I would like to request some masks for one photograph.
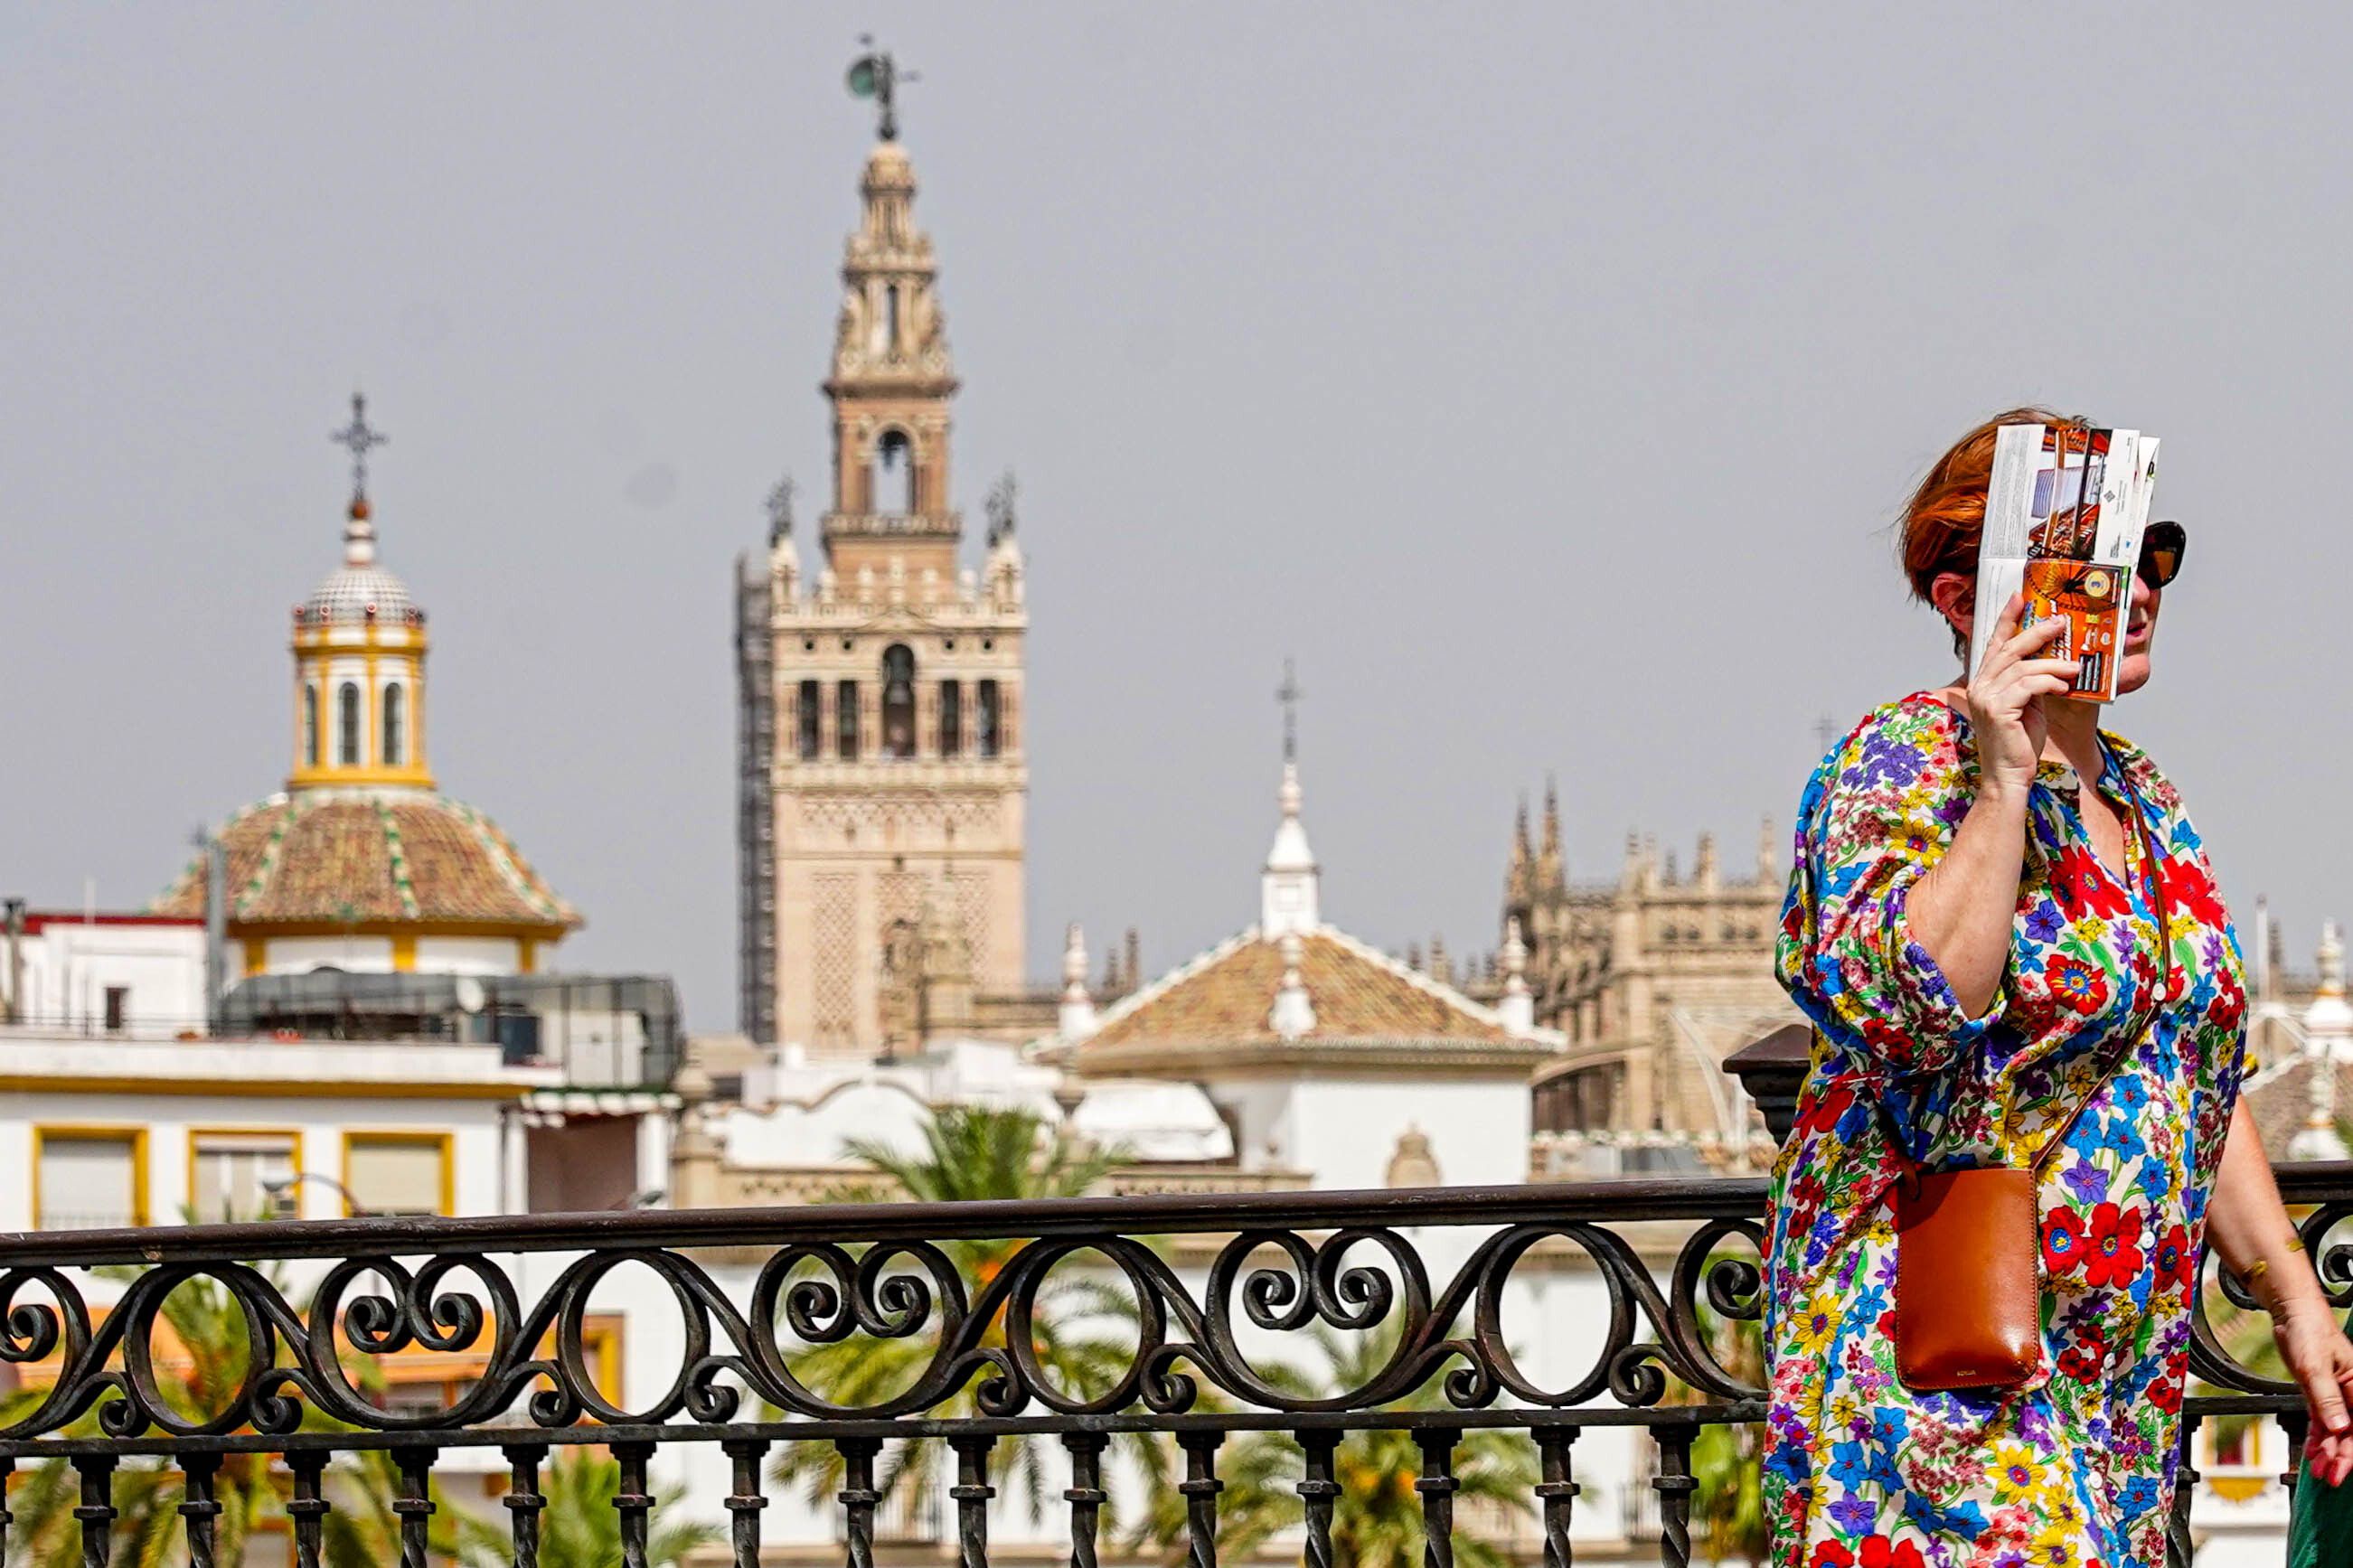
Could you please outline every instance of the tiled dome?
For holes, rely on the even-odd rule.
[[[364,497],[353,498],[345,531],[345,563],[322,580],[300,608],[299,617],[308,622],[360,623],[368,620],[371,611],[379,622],[422,620],[422,611],[413,601],[405,582],[375,562],[375,536],[369,505]]]
[[[233,928],[349,922],[431,925],[489,922],[561,933],[580,924],[579,915],[545,883],[489,818],[459,802],[420,793],[349,793],[318,790],[276,795],[238,814],[221,828]],[[152,908],[167,914],[203,914],[205,895],[202,866],[193,863]]]
[[[404,619],[415,607],[405,583],[396,574],[379,566],[343,567],[324,577],[304,603],[306,618],[332,622],[363,622],[372,607],[379,620]]]

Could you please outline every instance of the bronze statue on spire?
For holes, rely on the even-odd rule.
[[[860,46],[867,51],[853,62],[847,74],[847,85],[853,97],[875,99],[878,108],[878,138],[885,142],[897,140],[895,89],[899,83],[921,80],[913,71],[901,71],[890,51],[874,48],[872,35],[860,35]]]

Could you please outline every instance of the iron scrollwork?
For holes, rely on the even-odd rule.
[[[1275,1194],[1243,1205],[1201,1268],[1181,1268],[1153,1236],[1211,1228],[1191,1211],[1172,1226],[1149,1199],[1125,1199],[1099,1224],[1042,1224],[984,1277],[967,1278],[955,1247],[974,1222],[949,1209],[926,1227],[913,1205],[892,1205],[888,1234],[786,1238],[732,1275],[650,1214],[623,1240],[578,1251],[529,1300],[480,1224],[459,1240],[434,1221],[402,1222],[396,1243],[334,1257],[299,1306],[278,1274],[302,1225],[231,1226],[251,1262],[224,1260],[223,1227],[209,1227],[206,1257],[176,1259],[172,1232],[141,1232],[148,1264],[100,1311],[67,1267],[26,1259],[0,1274],[0,1360],[52,1373],[40,1397],[0,1432],[0,1444],[21,1455],[92,1413],[111,1438],[293,1433],[310,1410],[354,1431],[420,1436],[484,1425],[554,1431],[581,1425],[727,1428],[755,1402],[786,1416],[841,1423],[935,1416],[965,1393],[980,1417],[1183,1415],[1213,1386],[1220,1407],[1307,1417],[1379,1409],[1439,1380],[1447,1407],[1650,1408],[1679,1384],[1704,1405],[1751,1407],[1763,1393],[1725,1366],[1707,1321],[1752,1322],[1762,1313],[1760,1195],[1754,1184],[1725,1183],[1716,1213],[1683,1204],[1675,1217],[1691,1221],[1662,1265],[1587,1204],[1547,1215],[1535,1199],[1473,1231],[1440,1282],[1406,1227],[1414,1218],[1397,1194],[1362,1195]],[[617,1269],[645,1268],[665,1286],[681,1357],[667,1387],[630,1405],[598,1383],[587,1347],[592,1299]],[[1590,1273],[1603,1295],[1582,1372],[1551,1387],[1531,1375],[1506,1332],[1505,1304],[1531,1254],[1548,1247]],[[194,1281],[226,1294],[240,1323],[247,1371],[218,1409],[176,1409],[156,1375],[154,1337],[166,1297]],[[1124,1299],[1125,1367],[1100,1388],[1060,1387],[1038,1349],[1050,1282],[1078,1269]],[[904,1386],[862,1403],[839,1403],[801,1375],[805,1353],[857,1338],[925,1342]],[[1382,1363],[1351,1385],[1309,1392],[1261,1360],[1288,1337],[1314,1330],[1390,1335]],[[367,1359],[404,1353],[463,1355],[480,1367],[454,1402],[438,1410],[388,1409],[367,1390]],[[2215,1391],[2286,1399],[2294,1389],[2243,1364],[2202,1310],[2190,1331],[2193,1372]],[[2302,1223],[2334,1303],[2353,1302],[2353,1247],[2326,1245],[2351,1200],[2322,1202]],[[2253,1304],[2242,1284],[2221,1275],[2219,1298],[2240,1309]]]

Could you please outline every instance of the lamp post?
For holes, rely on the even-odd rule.
[[[259,1184],[275,1205],[300,1184],[308,1182],[325,1185],[342,1196],[353,1217],[369,1217],[369,1211],[342,1182],[322,1173],[309,1172],[298,1172],[286,1176],[264,1179]]]

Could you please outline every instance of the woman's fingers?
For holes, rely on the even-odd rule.
[[[2353,1473],[2353,1437],[2325,1436],[2316,1427],[2306,1444],[2305,1459],[2312,1473],[2332,1487],[2342,1484],[2348,1473]]]
[[[2014,673],[2026,676],[2045,675],[2056,676],[2071,682],[2080,672],[2082,666],[2081,660],[2070,658],[2024,659],[2014,668]]]
[[[2011,595],[1998,618],[1985,655],[1977,672],[1980,679],[1999,671],[2015,658],[2011,646],[2018,635],[2020,622],[2023,615],[2025,596],[2022,588]]]
[[[2016,615],[2006,615],[1995,640],[1990,643],[1977,675],[1980,681],[1997,678],[2019,661],[2031,658],[2063,636],[2070,624],[2064,616],[2050,616],[2021,631],[2016,629]],[[2022,603],[2022,595],[2012,600],[2013,607]]]
[[[1989,648],[2002,646],[2017,634],[2023,614],[2026,598],[2023,587],[2014,591],[2006,602],[1999,615],[1989,644]]]
[[[2296,1375],[2314,1421],[2340,1446],[2348,1434],[2348,1409],[2345,1393],[2338,1381],[2339,1371],[2333,1353],[2317,1367],[2297,1366]]]
[[[2016,633],[2010,640],[2010,647],[2022,652],[2042,647],[2055,639],[2068,628],[2069,621],[2065,616],[2051,616]]]

